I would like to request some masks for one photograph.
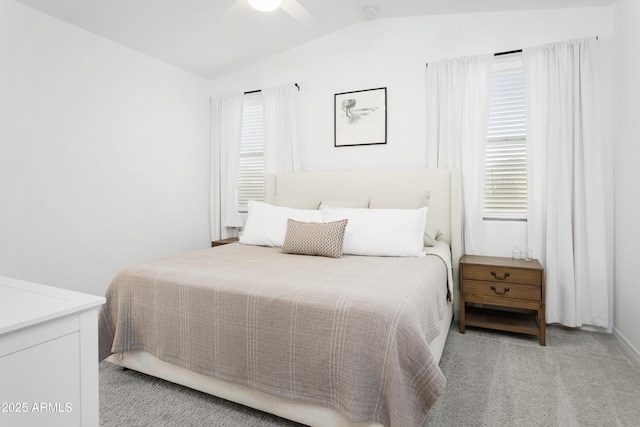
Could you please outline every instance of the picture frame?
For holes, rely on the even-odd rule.
[[[386,104],[387,94],[386,87],[339,93],[334,94],[334,147],[386,144],[387,140],[387,111]]]

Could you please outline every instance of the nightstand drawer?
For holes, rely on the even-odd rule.
[[[499,283],[519,284],[540,284],[542,280],[542,272],[538,270],[521,269],[517,268],[497,266],[466,265],[463,271],[463,275],[462,279],[467,280],[475,280]]]
[[[211,242],[211,247],[215,247],[224,245],[236,242],[240,239],[236,238],[227,238],[225,239],[214,241]]]
[[[508,299],[515,299],[536,301],[540,301],[541,297],[541,287],[536,285],[529,285],[513,283],[497,282],[476,281],[462,280],[463,289],[464,295],[480,295]]]

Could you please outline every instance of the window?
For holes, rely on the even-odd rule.
[[[261,92],[245,94],[243,109],[243,118],[241,144],[239,160],[238,181],[238,208],[239,212],[248,212],[248,206],[247,205],[249,200],[264,201],[264,144],[263,121],[263,108]]]
[[[527,215],[527,174],[525,94],[525,86],[522,53],[513,53],[494,57],[486,155],[484,215],[485,219],[506,219],[525,220]]]

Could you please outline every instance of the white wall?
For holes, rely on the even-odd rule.
[[[602,57],[604,128],[607,142],[613,133],[613,8],[475,14],[393,19],[359,23],[210,83],[9,0],[0,0],[0,224],[0,274],[102,295],[113,274],[125,264],[208,245],[208,94],[242,91],[295,82],[300,83],[303,130],[302,166],[304,170],[425,167],[426,163],[425,90],[425,63],[446,58],[512,49],[599,34]],[[389,132],[387,145],[333,148],[333,93],[382,86],[388,87]],[[618,187],[617,224],[632,224],[632,212],[638,201],[628,197],[624,183],[635,179],[632,121],[638,108],[626,87],[639,67],[633,52],[636,44],[624,42],[617,45],[629,54],[617,64],[630,70],[615,77],[625,85],[618,88],[625,97],[616,106],[629,114],[617,124]],[[640,340],[632,326],[639,320],[629,301],[638,300],[637,287],[633,286],[631,271],[634,236],[626,231],[618,233],[616,323],[638,349]],[[512,245],[525,245],[524,223],[508,223],[486,222],[489,239],[487,254],[509,256]],[[622,41],[639,39],[632,20],[640,16],[632,1],[628,0],[615,8]],[[607,163],[612,170],[613,158],[608,152]]]
[[[0,274],[101,295],[118,269],[133,262],[206,246],[209,238],[208,199],[209,148],[208,143],[209,82],[9,0],[0,1]]]
[[[214,93],[252,90],[282,84],[298,82],[301,86],[302,156],[302,170],[401,168],[426,167],[426,77],[425,64],[432,61],[468,55],[506,51],[582,37],[599,36],[602,57],[603,105],[605,112],[605,133],[608,146],[607,165],[612,169],[613,133],[613,7],[560,10],[449,15],[381,20],[360,23],[326,36],[242,70],[214,80]],[[388,141],[386,145],[334,148],[333,143],[333,97],[335,93],[387,86],[388,96]],[[510,256],[513,245],[526,246],[526,222],[485,221],[486,255]]]
[[[616,116],[615,179],[615,215],[616,237],[615,252],[616,256],[615,319],[616,332],[635,350],[636,354],[640,354],[640,311],[637,306],[640,299],[640,281],[637,269],[640,235],[640,227],[638,223],[638,212],[640,208],[640,192],[637,187],[640,180],[640,169],[637,164],[640,159],[640,146],[638,134],[638,119],[640,115],[640,84],[638,80],[640,73],[640,58],[638,54],[640,47],[640,28],[637,23],[640,19],[640,2],[633,0],[618,0],[616,7]]]

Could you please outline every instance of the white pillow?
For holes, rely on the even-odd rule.
[[[318,210],[305,210],[283,207],[278,207],[262,202],[248,201],[248,215],[244,230],[239,240],[240,243],[252,245],[281,247],[285,239],[287,228],[287,220],[292,219],[303,222],[322,222],[322,212]]]
[[[382,208],[385,209],[417,209],[429,205],[431,190],[415,192],[404,192],[397,194],[372,196],[370,199],[369,208],[374,209]],[[434,246],[438,237],[442,234],[437,230],[433,231],[432,227],[426,226],[425,228],[424,241],[424,246]]]
[[[417,209],[347,209],[322,207],[324,222],[330,222],[348,218],[347,226],[345,231],[343,251],[344,254],[377,256],[403,256],[416,257],[424,255],[423,240],[426,221],[427,206]]]

